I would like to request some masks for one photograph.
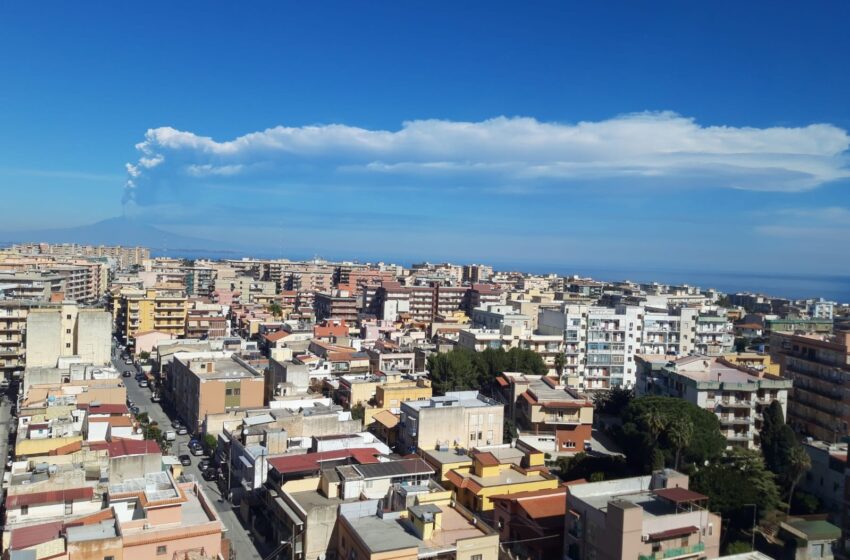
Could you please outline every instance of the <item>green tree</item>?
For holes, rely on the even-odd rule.
[[[680,458],[681,450],[690,444],[694,430],[693,424],[689,418],[685,417],[679,417],[670,422],[667,428],[666,437],[675,449],[675,455],[674,468],[678,470]]]
[[[141,351],[139,355],[140,360],[146,362],[150,357],[150,352],[145,351]]]
[[[635,472],[646,473],[665,464],[673,464],[676,450],[675,446],[669,437],[660,437],[665,434],[664,429],[675,420],[689,419],[693,427],[693,432],[687,444],[680,448],[680,460],[688,464],[700,465],[721,455],[726,446],[726,441],[720,432],[720,424],[716,415],[682,399],[666,397],[651,396],[632,399],[621,413],[622,424],[612,430],[612,434],[623,449],[630,467]]]
[[[514,439],[518,437],[518,431],[515,424],[513,420],[506,418],[503,423],[503,437],[504,441],[509,442],[513,442]]]
[[[563,372],[566,364],[566,360],[565,356],[563,352],[559,352],[555,357],[554,362],[554,366],[557,372],[559,380],[563,377]]]
[[[351,409],[351,414],[353,419],[360,420],[364,420],[365,416],[365,408],[362,403],[356,403]]]
[[[434,393],[440,395],[444,394],[448,391],[470,389],[478,386],[479,377],[477,368],[473,360],[474,353],[467,350],[457,349],[450,352],[431,354],[428,358],[428,367]]]
[[[150,421],[148,413],[144,412],[140,412],[140,413],[136,415],[136,419],[144,426],[150,423]]]
[[[203,438],[203,442],[208,451],[210,455],[214,454],[218,444],[217,438],[211,434],[205,434]]]
[[[763,518],[776,512],[780,504],[780,493],[773,474],[766,468],[762,456],[756,451],[738,448],[734,448],[725,452],[722,456],[705,467],[698,470],[691,478],[691,485],[694,490],[708,496],[712,511],[718,512],[729,525],[724,538],[730,542],[742,537],[751,530],[753,519],[753,504],[755,504],[758,517]]]
[[[752,551],[751,543],[746,541],[736,541],[729,543],[726,547],[726,555],[733,555],[745,553]]]
[[[275,301],[268,305],[267,310],[272,314],[275,319],[282,316],[283,311],[279,303]]]
[[[614,416],[619,416],[623,410],[631,401],[634,397],[634,391],[620,386],[616,386],[607,391],[597,391],[593,396],[595,411],[602,414],[606,414]]]
[[[773,401],[763,413],[763,423],[760,436],[761,451],[767,468],[776,475],[779,483],[786,490],[789,501],[793,495],[793,486],[796,486],[799,477],[797,473],[799,469],[804,467],[804,461],[800,454],[806,455],[794,432],[785,422],[781,404],[777,401]],[[803,474],[810,468],[810,464],[804,469]]]
[[[792,450],[789,460],[787,477],[790,481],[790,487],[788,491],[788,503],[787,512],[790,514],[791,505],[796,487],[803,475],[810,470],[812,465],[810,455],[798,444]]]

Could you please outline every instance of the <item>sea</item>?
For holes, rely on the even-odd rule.
[[[663,284],[698,286],[703,289],[713,288],[725,293],[749,292],[792,299],[822,298],[826,300],[841,303],[850,303],[850,275],[818,275],[797,273],[778,274],[664,269],[648,269],[568,266],[555,267],[542,265],[533,266],[525,265],[525,270],[539,274],[552,273],[565,276],[576,275],[606,281],[614,281],[655,282]]]

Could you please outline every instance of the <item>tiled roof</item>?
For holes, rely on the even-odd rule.
[[[312,472],[320,470],[323,462],[336,461],[349,458],[358,464],[374,463],[378,462],[376,457],[380,452],[374,448],[357,448],[353,449],[344,449],[298,455],[284,456],[269,458],[268,463],[281,474]]]
[[[679,487],[673,488],[662,488],[654,491],[655,495],[672,502],[676,503],[680,503],[704,500],[708,499],[706,496],[691,490]]]
[[[123,415],[128,413],[128,407],[124,404],[101,404],[96,406],[92,406],[88,403],[78,403],[76,408],[83,410],[87,410],[89,414],[114,414]]]
[[[67,501],[74,501],[87,499],[91,499],[93,495],[93,488],[89,487],[83,487],[81,488],[73,488],[64,490],[60,490],[12,495],[7,496],[5,503],[7,510],[25,506],[56,503],[63,503]]]
[[[19,550],[24,549],[58,538],[60,535],[64,525],[63,521],[59,521],[13,529],[11,532],[10,549],[15,550]]]
[[[499,460],[490,452],[478,452],[473,455],[476,460],[484,466],[496,466],[500,464]]]

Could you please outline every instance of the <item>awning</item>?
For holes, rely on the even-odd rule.
[[[290,522],[293,526],[300,527],[304,523],[297,514],[282,498],[278,497],[279,498],[275,498],[275,502],[278,508],[288,517]]]

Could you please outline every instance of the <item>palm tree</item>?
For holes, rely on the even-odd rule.
[[[791,480],[788,499],[788,506],[787,513],[790,514],[791,503],[793,500],[795,489],[801,478],[812,466],[811,459],[802,446],[798,444],[791,451],[788,466],[788,475]]]
[[[693,423],[689,418],[681,417],[672,422],[668,427],[667,437],[676,450],[675,456],[674,469],[678,470],[681,450],[689,445],[694,433],[694,428]]]
[[[563,371],[566,364],[565,356],[563,352],[559,352],[554,359],[554,366],[558,374],[559,382],[563,375]]]
[[[643,419],[650,433],[654,444],[656,444],[661,434],[667,425],[667,417],[657,408],[649,408],[644,415]]]

